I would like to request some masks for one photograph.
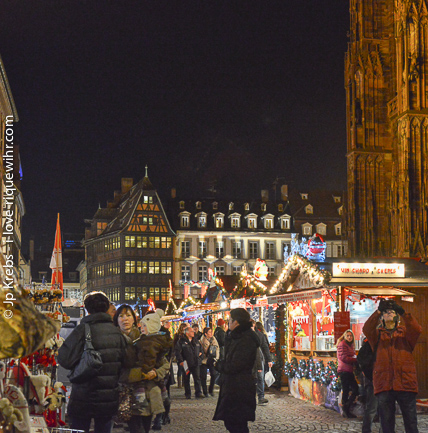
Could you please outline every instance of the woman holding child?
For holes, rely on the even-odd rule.
[[[160,332],[160,319],[164,313],[161,309],[154,313],[148,314],[141,320],[141,334],[138,329],[135,315],[130,305],[122,305],[117,311],[114,322],[129,339],[128,343],[135,346],[137,360],[133,368],[125,372],[121,378],[121,382],[132,386],[136,403],[132,408],[132,418],[127,422],[131,433],[149,432],[153,415],[158,415],[164,413],[161,391],[164,385],[164,378],[168,374],[170,365],[165,356],[172,343],[170,338],[164,333]],[[156,417],[157,422],[154,426],[154,430],[161,430],[160,417]]]

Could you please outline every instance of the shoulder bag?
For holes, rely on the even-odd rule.
[[[85,340],[84,349],[81,357],[79,362],[72,370],[68,375],[70,382],[76,384],[83,383],[89,380],[98,374],[103,364],[100,352],[95,350],[92,344],[91,331],[89,325],[85,323]]]

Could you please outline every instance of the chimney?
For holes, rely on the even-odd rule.
[[[288,185],[282,185],[281,188],[281,200],[283,201],[287,201],[288,199]]]
[[[125,194],[132,188],[133,184],[133,178],[122,178],[121,181],[121,193],[124,194]]]
[[[174,199],[176,198],[176,188],[172,188],[171,191],[171,198]]]
[[[122,195],[121,192],[116,190],[115,192],[114,190],[114,202],[117,203],[120,199]]]
[[[267,203],[269,200],[269,191],[267,190],[262,190],[261,193],[261,198],[263,203]]]
[[[30,239],[29,243],[30,259],[32,261],[34,261],[34,239]]]

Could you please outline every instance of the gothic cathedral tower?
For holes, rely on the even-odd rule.
[[[428,120],[428,14],[425,0],[350,0],[350,40],[345,61],[345,83],[347,99],[348,219],[350,253],[354,256],[393,256],[398,257],[421,256],[426,257],[426,247],[428,243],[427,209],[428,205]]]

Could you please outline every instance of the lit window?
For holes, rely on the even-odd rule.
[[[125,247],[128,248],[134,248],[135,246],[135,236],[125,236]]]
[[[153,202],[153,197],[151,196],[144,196],[144,202],[145,204],[149,203],[152,204]]]
[[[200,215],[198,219],[198,227],[201,228],[205,228],[206,226],[207,220],[206,215]]]
[[[149,264],[148,268],[149,274],[159,274],[160,272],[160,262],[149,262]]]
[[[147,248],[147,238],[144,236],[137,236],[136,239],[136,244],[137,248]]]
[[[281,229],[283,230],[287,230],[290,229],[290,217],[284,217],[280,218],[281,225]]]
[[[97,235],[100,235],[107,226],[107,223],[103,222],[97,222]]]
[[[135,261],[125,261],[125,273],[135,273]]]
[[[170,262],[162,262],[161,265],[161,273],[164,274],[171,274],[172,272],[172,263]]]
[[[335,204],[336,203],[341,203],[341,197],[339,196],[333,196]]]
[[[137,261],[136,264],[136,272],[139,273],[147,273],[147,262],[143,261]]]
[[[240,226],[240,217],[238,216],[232,216],[231,219],[231,227],[234,228],[239,228]]]
[[[253,229],[257,228],[257,218],[255,217],[248,217],[248,228]]]
[[[265,218],[265,229],[273,229],[273,218]]]
[[[166,249],[172,248],[171,247],[171,238],[166,237],[162,237],[161,240],[161,248]]]
[[[313,214],[313,206],[311,205],[307,205],[305,208],[305,213],[308,214]]]
[[[214,216],[215,220],[215,227],[218,228],[223,228],[224,219],[223,215],[217,214]]]
[[[234,204],[235,203],[231,202],[229,204],[229,210],[233,210],[234,208]]]

